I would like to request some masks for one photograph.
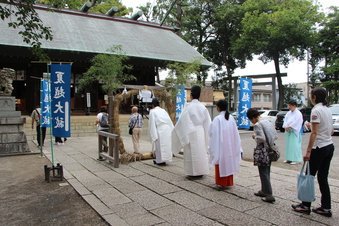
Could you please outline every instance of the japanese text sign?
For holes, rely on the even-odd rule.
[[[51,106],[53,133],[54,137],[70,137],[70,91],[71,69],[71,64],[51,64],[51,97],[52,99]]]
[[[240,81],[239,103],[238,110],[238,127],[240,128],[249,129],[250,127],[250,122],[248,118],[247,117],[247,111],[250,107],[251,109],[252,91],[252,81],[251,79],[241,78]]]
[[[176,121],[178,121],[184,107],[186,101],[186,97],[185,86],[183,85],[174,85],[177,91],[176,100]]]
[[[40,118],[41,126],[44,127],[50,127],[50,116],[51,118],[50,103],[51,99],[50,92],[50,85],[48,81],[46,80],[42,80],[41,83],[41,105],[40,103],[41,109],[41,120]]]

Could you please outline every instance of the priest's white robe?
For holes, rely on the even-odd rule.
[[[303,117],[301,112],[297,109],[293,110],[295,111],[290,111],[286,114],[284,119],[283,128],[290,126],[292,131],[289,132],[285,131],[286,142],[285,149],[285,156],[286,160],[294,162],[301,162],[302,160],[302,153],[301,146],[302,142],[301,131],[303,123]]]
[[[241,154],[243,151],[241,147],[241,141],[237,127],[236,123],[233,117],[230,115],[228,120],[225,119],[225,111],[221,111],[219,115],[215,117],[210,127],[209,132],[210,139],[209,143],[210,163],[212,165],[219,165],[219,169],[220,177],[225,177],[233,175],[239,171],[239,164],[241,161]]]
[[[182,113],[172,132],[172,151],[174,154],[178,154],[182,147],[184,151],[184,168],[186,176],[197,176],[204,175],[209,173],[208,146],[209,136],[208,132],[211,121],[209,113],[205,106],[197,100],[192,100],[191,103],[187,104]]]
[[[155,107],[154,109],[150,110],[149,118],[148,133],[149,131],[150,140],[152,144],[152,149],[156,151],[156,162],[159,163],[170,161],[172,160],[171,136],[174,127],[172,121],[169,116],[167,112],[163,109],[159,107]]]

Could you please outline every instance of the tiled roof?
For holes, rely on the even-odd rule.
[[[41,5],[37,5],[36,10],[45,26],[51,27],[54,39],[51,41],[42,40],[42,46],[44,49],[69,51],[76,52],[99,53],[107,53],[107,50],[114,45],[121,45],[123,50],[127,56],[131,57],[165,61],[188,62],[192,61],[195,57],[201,57],[203,56],[185,41],[174,33],[172,28],[168,27],[161,27],[157,24],[140,21],[119,17],[112,17],[107,15],[64,9],[60,10],[48,11],[46,6]],[[22,37],[18,33],[18,29],[8,28],[7,20],[0,23],[0,45],[28,47],[28,45],[22,41]],[[212,65],[205,58],[201,63],[206,66]]]

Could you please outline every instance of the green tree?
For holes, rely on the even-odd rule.
[[[321,24],[322,26],[318,34],[318,39],[317,45],[313,48],[312,52],[312,56],[319,62],[323,60],[325,64],[321,69],[322,73],[318,73],[323,86],[326,87],[329,92],[330,103],[338,103],[339,89],[339,41],[338,37],[339,31],[339,11],[338,7],[331,7],[331,12],[327,16],[323,23]]]
[[[187,63],[176,62],[166,65],[169,70],[168,76],[165,80],[165,82],[167,86],[178,85],[190,85],[190,82],[194,79],[193,77],[194,73],[195,75],[200,73],[201,61],[201,59],[197,58],[191,62]]]
[[[152,17],[153,14],[152,14],[154,6],[151,6],[153,5],[149,2],[147,2],[146,5],[137,7],[138,8],[142,11],[144,16],[145,16],[147,22],[151,22],[153,18]]]
[[[216,75],[213,85],[222,86],[231,93],[232,75],[236,67],[244,67],[245,57],[238,61],[234,56],[231,46],[233,41],[238,37],[241,24],[242,13],[239,7],[245,0],[183,0],[176,3],[171,12],[165,20],[165,24],[177,27],[181,29],[182,38],[197,49],[198,52],[215,64],[215,71]],[[158,4],[153,11],[153,15],[156,21],[162,21],[172,1],[164,0],[157,0]],[[197,75],[198,82],[204,84],[207,75],[206,70]],[[228,98],[229,104],[231,101],[231,94]],[[226,67],[226,73],[223,71]]]
[[[284,86],[284,97],[283,99],[284,103],[283,107],[287,107],[287,103],[291,100],[295,100],[297,102],[297,106],[300,107],[302,103],[301,102],[301,98],[300,91],[301,89],[297,87],[297,84],[291,83],[290,83],[286,85],[282,85]]]
[[[109,96],[113,96],[116,91],[122,86],[124,82],[134,80],[135,78],[134,76],[124,73],[133,67],[124,63],[129,59],[122,51],[121,46],[113,46],[108,50],[111,54],[99,54],[92,58],[91,61],[92,65],[84,75],[84,76],[80,81],[80,89],[84,88],[88,85],[99,80],[101,80],[105,83],[102,87],[103,91],[109,94]]]
[[[234,50],[240,58],[246,55],[249,60],[248,54],[254,54],[259,55],[259,59],[264,63],[274,61],[275,68],[279,91],[279,110],[283,105],[284,89],[280,73],[280,64],[287,67],[290,61],[294,58],[303,60],[305,56],[305,50],[313,44],[316,31],[315,25],[322,20],[323,14],[318,12],[318,5],[312,5],[312,1],[308,0],[248,0],[241,6],[244,13],[242,24],[241,36],[235,41]]]
[[[176,62],[166,65],[169,70],[169,71],[168,75],[165,80],[165,86],[167,87],[171,87],[174,85],[181,85],[190,86],[192,82],[193,83],[196,83],[194,79],[193,75],[196,75],[200,73],[201,61],[201,59],[197,58],[191,62],[187,63]],[[177,89],[172,89],[171,92],[172,97],[174,97],[177,93]]]
[[[19,30],[18,32],[22,37],[24,42],[31,46],[31,52],[42,60],[48,60],[48,56],[45,54],[41,48],[41,40],[52,40],[53,38],[52,32],[50,27],[44,26],[38,14],[33,7],[35,0],[18,1],[10,0],[5,1],[1,1],[2,3],[0,6],[0,18],[8,24],[8,26]]]
[[[92,65],[91,66],[80,81],[79,88],[81,90],[99,80],[102,80],[105,84],[101,86],[104,92],[108,93],[109,99],[109,115],[113,116],[113,96],[116,91],[122,86],[124,82],[130,81],[136,78],[132,75],[126,74],[126,71],[132,70],[132,66],[125,64],[129,58],[122,52],[121,46],[113,46],[108,50],[111,54],[99,54],[92,58],[91,61]],[[109,124],[113,125],[113,117],[110,117],[109,120]],[[109,132],[113,133],[113,127],[110,125]]]
[[[234,93],[232,86],[232,76],[236,68],[245,66],[245,57],[241,57],[240,56],[238,60],[235,55],[232,47],[235,41],[240,35],[241,21],[243,14],[240,9],[245,0],[229,0],[221,2],[223,3],[217,7],[214,14],[215,22],[213,23],[214,31],[213,36],[208,39],[207,45],[208,49],[206,52],[209,60],[213,62],[217,66],[215,71],[216,76],[215,79],[218,80],[218,83],[224,84],[223,87],[227,92],[227,98],[230,107],[231,105],[231,94]],[[226,68],[226,72],[224,72],[224,68]]]
[[[215,0],[192,0],[185,2],[181,2],[182,6],[177,13],[180,11],[182,14],[180,17],[177,15],[177,18],[181,18],[181,22],[177,22],[177,26],[181,29],[182,38],[197,49],[197,51],[209,60],[211,60],[209,53],[210,46],[208,44],[215,35],[216,30],[214,26],[216,21],[215,13],[215,9],[219,7],[220,5],[219,1]],[[206,79],[208,75],[205,71],[201,71],[197,76],[197,81],[204,85]]]

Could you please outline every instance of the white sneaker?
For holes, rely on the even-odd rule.
[[[290,165],[296,165],[298,163],[296,162],[291,162]]]
[[[64,145],[64,143],[57,143],[57,145]]]

